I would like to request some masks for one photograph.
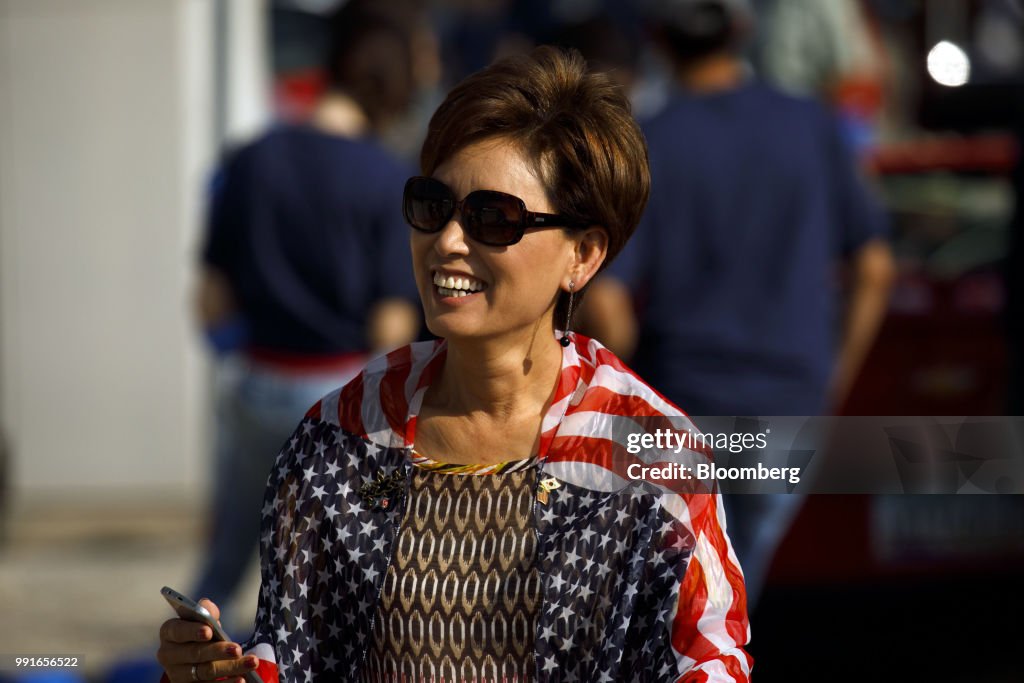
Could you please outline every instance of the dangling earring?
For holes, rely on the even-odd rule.
[[[574,281],[570,280],[569,287],[569,299],[567,309],[567,314],[566,321],[562,337],[558,340],[563,347],[568,347],[570,344],[570,340],[568,336],[570,330],[572,311],[573,313],[574,293],[575,284]]]

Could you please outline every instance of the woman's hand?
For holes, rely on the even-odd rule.
[[[156,658],[163,667],[170,683],[195,683],[199,681],[213,681],[224,677],[237,676],[229,683],[244,683],[241,676],[256,669],[259,660],[254,656],[243,657],[241,648],[237,643],[221,642],[210,642],[213,635],[211,627],[196,622],[179,619],[171,619],[162,624],[160,631],[160,646]],[[219,609],[211,600],[203,599],[198,602],[207,609],[213,617],[219,621]]]

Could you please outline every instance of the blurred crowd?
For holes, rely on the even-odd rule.
[[[744,73],[786,93],[822,102],[835,115],[842,138],[892,220],[890,239],[900,267],[892,299],[898,313],[925,318],[942,334],[956,314],[997,322],[989,335],[963,341],[975,355],[1000,359],[988,365],[977,361],[967,370],[952,368],[965,362],[963,355],[920,365],[905,390],[872,371],[855,385],[848,367],[832,407],[849,413],[998,414],[1006,411],[1008,393],[1019,407],[1019,381],[1008,383],[994,363],[1020,368],[1014,351],[1001,343],[1019,316],[1002,314],[1015,308],[1017,241],[1013,236],[1015,143],[1022,65],[1020,7],[1012,1],[944,3],[875,0],[831,2],[792,0],[729,0],[723,3],[744,24],[736,48]],[[607,71],[629,91],[637,118],[645,123],[661,113],[678,84],[661,26],[702,3],[689,0],[514,2],[482,1],[462,2],[393,2],[388,9],[410,26],[411,85],[409,107],[376,132],[385,146],[413,167],[429,114],[449,86],[494,58],[545,42],[574,47],[596,68]],[[308,116],[325,84],[322,55],[332,36],[329,15],[344,3],[281,1],[272,4],[272,37],[276,111],[283,120],[296,121]],[[913,332],[890,318],[880,333],[890,343],[873,354],[887,365],[912,362]],[[968,68],[971,79],[947,85],[948,73]],[[941,62],[941,47],[951,47],[952,56]],[[979,92],[988,104],[979,114]],[[967,136],[949,134],[972,127]],[[698,30],[716,31],[713,23]]]

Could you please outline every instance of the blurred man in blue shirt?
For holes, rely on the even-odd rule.
[[[660,36],[675,70],[675,88],[662,112],[646,124],[653,188],[645,217],[634,238],[601,283],[589,293],[588,311],[593,333],[623,357],[669,399],[696,415],[817,415],[841,402],[869,349],[884,314],[893,269],[884,214],[868,190],[830,112],[816,102],[788,96],[750,77],[739,54],[750,12],[740,0],[677,0],[664,3],[658,18]],[[784,496],[731,496],[730,533],[745,573],[751,606],[796,504]],[[847,263],[850,276],[845,322],[837,317],[838,264]]]
[[[347,3],[332,20],[332,43],[325,64],[328,86],[307,123],[280,125],[230,155],[214,184],[202,260],[198,302],[199,316],[212,346],[225,357],[219,365],[216,406],[217,440],[212,507],[212,529],[194,594],[224,605],[235,592],[258,544],[260,510],[268,474],[279,450],[307,409],[324,395],[355,377],[370,356],[415,339],[419,324],[418,302],[400,202],[405,181],[414,171],[384,148],[376,135],[406,108],[414,85],[410,19],[365,1]]]

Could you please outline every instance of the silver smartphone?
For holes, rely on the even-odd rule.
[[[213,633],[212,641],[233,642],[218,622],[205,607],[201,606],[196,601],[166,586],[161,589],[161,594],[175,611],[181,619],[202,623],[210,627]],[[242,676],[247,683],[263,683],[262,679],[254,672],[250,671]]]

